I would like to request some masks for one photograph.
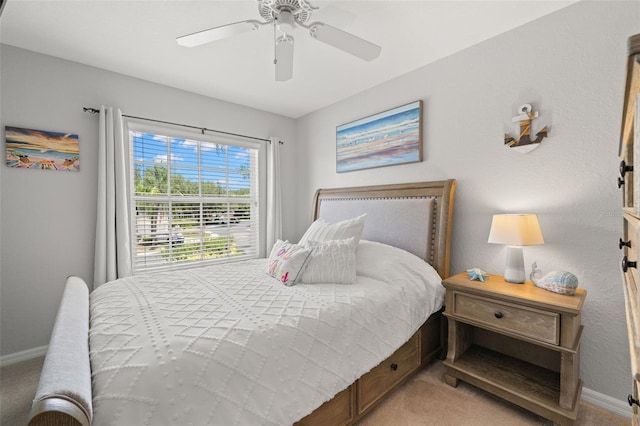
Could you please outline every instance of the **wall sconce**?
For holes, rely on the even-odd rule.
[[[536,214],[499,214],[493,216],[488,242],[498,244],[504,244],[508,245],[506,264],[504,276],[506,281],[513,283],[525,283],[525,278],[524,259],[522,246],[544,244],[543,238]]]

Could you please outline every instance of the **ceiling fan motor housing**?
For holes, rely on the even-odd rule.
[[[309,20],[311,12],[317,8],[312,6],[305,0],[258,0],[259,6],[258,5],[259,13],[266,22],[271,22],[280,19],[280,22],[287,19],[282,12],[289,12],[293,22],[289,25],[294,26],[295,22],[304,23]]]
[[[295,27],[295,18],[293,14],[289,11],[283,10],[278,15],[276,18],[276,22],[278,27],[281,31],[285,33],[291,30]]]

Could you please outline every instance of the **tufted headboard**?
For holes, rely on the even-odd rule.
[[[424,259],[434,267],[443,279],[449,276],[450,243],[452,219],[456,182],[453,178],[445,181],[440,181],[344,188],[322,189],[317,190],[314,198],[313,219],[322,218],[329,222],[335,222],[367,213],[362,239],[380,242],[404,249]]]

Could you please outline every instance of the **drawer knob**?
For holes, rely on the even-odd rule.
[[[622,268],[623,272],[627,272],[628,268],[636,268],[637,266],[637,262],[635,261],[629,261],[626,256],[624,256],[621,263]]]
[[[631,247],[631,240],[625,241],[621,240],[623,239],[621,237],[619,240],[619,249],[622,249],[624,247]]]
[[[625,183],[624,179],[621,178],[623,177],[618,177],[617,182],[618,189],[619,188],[621,188]]]
[[[630,172],[634,170],[634,169],[633,165],[627,165],[625,161],[623,159],[620,163],[620,173],[621,177],[624,177],[626,173],[626,172]]]
[[[628,402],[629,406],[633,406],[633,404],[639,405],[640,407],[640,401],[638,399],[634,399],[632,395],[630,393],[628,396]]]
[[[494,316],[498,319],[502,318],[503,317],[503,313],[498,311],[494,313]]]
[[[390,370],[397,371],[398,367],[399,366],[395,363],[392,363],[390,367],[392,369]]]

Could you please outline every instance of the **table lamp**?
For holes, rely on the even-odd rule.
[[[517,283],[525,283],[525,278],[524,259],[522,246],[543,244],[544,242],[536,214],[499,214],[493,216],[488,242],[498,244],[504,244],[508,245],[505,271],[504,275],[506,282]]]

